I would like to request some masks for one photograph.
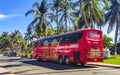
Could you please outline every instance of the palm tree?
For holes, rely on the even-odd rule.
[[[7,32],[3,32],[1,36],[2,37],[6,37],[10,34]]]
[[[28,43],[33,42],[31,41],[35,38],[37,38],[37,37],[34,32],[31,31],[33,30],[27,30],[26,34],[25,32],[25,37],[24,38],[27,42]]]
[[[10,44],[10,40],[8,32],[3,32],[1,36],[0,37],[0,48],[2,51],[2,52],[8,49],[6,48],[9,48]]]
[[[84,8],[82,7],[83,1],[84,0],[79,0],[80,2],[79,1],[80,4],[79,13],[80,11],[84,19],[86,26],[87,29],[88,27],[88,23],[87,18],[85,14]]]
[[[61,6],[61,15],[59,23],[60,25],[60,29],[65,29],[62,31],[67,32],[68,30],[68,25],[69,27],[72,22],[73,24],[74,19],[74,15],[72,11],[73,7],[73,3],[72,5],[71,0],[64,0],[61,4],[60,8]],[[69,26],[68,24],[69,22]],[[72,12],[69,12],[70,11]]]
[[[107,33],[110,33],[113,29],[113,28],[116,24],[115,35],[115,42],[114,40],[115,45],[115,49],[114,54],[115,54],[115,58],[117,58],[117,39],[118,33],[120,26],[120,4],[118,0],[111,0],[111,4],[109,9],[105,17],[105,22],[107,23],[108,21],[109,25],[109,26],[107,30]],[[106,1],[107,1],[108,0],[106,0]]]
[[[20,36],[21,32],[20,34],[19,30],[15,30],[15,31],[11,33],[10,37],[11,39],[11,43],[14,44],[12,43],[17,43],[17,40],[20,40],[16,37],[19,36]]]
[[[40,4],[37,2],[36,1],[33,5],[33,7],[36,7],[36,9],[32,9],[30,10],[25,14],[26,16],[31,13],[35,13],[34,14],[35,19],[29,24],[28,29],[32,29],[33,28],[31,27],[35,28],[35,32],[36,32],[39,39],[42,35],[42,37],[45,36],[46,29],[49,24],[51,27],[51,23],[50,25],[49,20],[48,22],[46,18],[47,14],[47,9],[46,4],[46,0],[42,0],[41,4]],[[34,26],[35,26],[36,27],[34,27]]]
[[[104,19],[104,16],[100,8],[99,7],[100,4],[101,6],[100,1],[102,0],[79,0],[78,2],[80,3],[79,12],[81,12],[81,16],[79,20],[79,24],[80,26],[78,27],[81,27],[81,25],[86,27],[87,28],[91,27],[89,28],[95,28],[95,24],[96,26],[100,26],[100,28],[102,24]]]
[[[53,12],[55,9],[55,16],[53,13],[52,16],[57,25],[57,34],[58,34],[60,29],[58,28],[60,28],[59,25],[59,20],[58,16],[59,18],[60,7],[62,3],[64,0],[53,0],[53,4],[52,8]]]
[[[17,46],[18,46],[20,41],[22,37],[21,32],[20,34],[19,30],[16,30],[10,34],[10,36],[11,48],[14,49],[16,45]],[[16,48],[17,48],[17,47],[16,46]]]

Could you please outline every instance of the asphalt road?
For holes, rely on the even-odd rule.
[[[5,68],[9,70],[13,73],[17,75],[120,75],[120,69],[108,67],[97,66],[93,65],[87,65],[84,67],[83,67],[79,65],[72,65],[68,66],[64,65],[59,65],[58,63],[52,62],[36,61],[32,59],[21,58],[17,57],[10,57],[0,56],[0,67],[1,67]]]

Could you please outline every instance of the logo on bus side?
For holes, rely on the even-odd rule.
[[[79,48],[79,44],[72,44],[71,43],[70,48]]]
[[[58,46],[54,49],[59,49],[70,48],[79,48],[79,44],[72,44],[69,46]]]

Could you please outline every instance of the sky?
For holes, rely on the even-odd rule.
[[[32,9],[32,7],[33,3],[37,1],[39,2],[41,0],[0,0],[0,34],[1,36],[2,32],[8,32],[10,33],[16,31],[14,30],[19,30],[23,36],[26,31],[27,27],[32,20],[34,19],[32,15],[28,15],[26,18],[25,14],[28,10]]]
[[[16,31],[14,30],[19,30],[23,36],[24,38],[24,34],[26,31],[27,27],[32,20],[34,19],[32,15],[28,15],[26,18],[25,14],[28,10],[32,9],[32,7],[33,3],[37,1],[39,2],[42,0],[0,0],[0,34],[1,36],[2,32],[8,32],[10,33]],[[107,25],[102,28],[103,32],[103,34],[106,34],[110,37],[112,37],[114,40],[114,30],[109,34],[107,34],[107,30]]]

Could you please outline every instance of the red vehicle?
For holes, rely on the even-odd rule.
[[[103,46],[102,31],[93,29],[86,29],[84,30],[79,30],[72,32],[60,35],[44,38],[36,41],[37,42],[34,42],[38,44],[36,48],[33,50],[32,57],[33,58],[37,60],[44,60],[57,61],[61,64],[65,63],[65,64],[69,65],[67,64],[74,63],[81,63],[83,65],[88,62],[103,62]]]

